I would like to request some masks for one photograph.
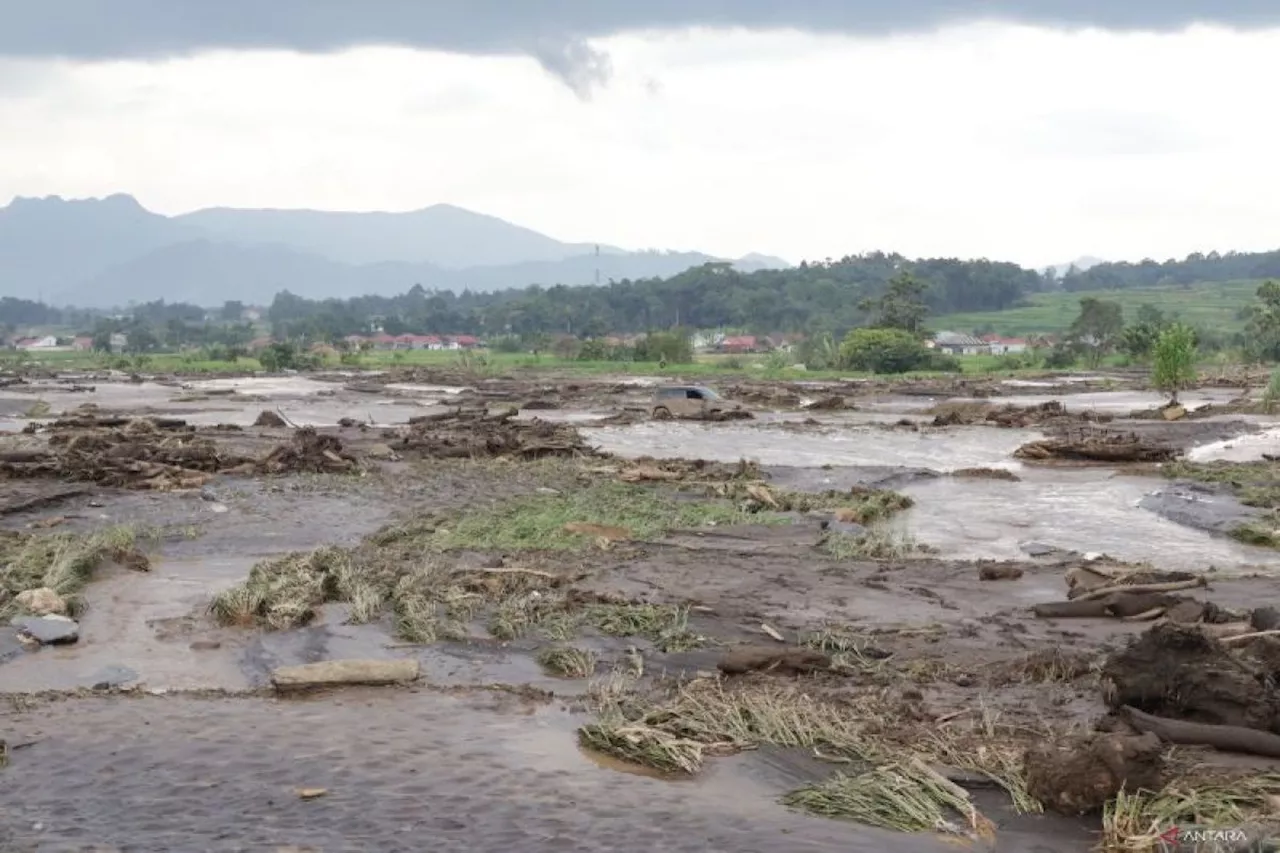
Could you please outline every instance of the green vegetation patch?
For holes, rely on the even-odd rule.
[[[1184,479],[1207,483],[1223,484],[1231,487],[1243,505],[1269,509],[1280,509],[1280,462],[1268,460],[1241,463],[1222,461],[1202,463],[1179,461],[1167,463],[1160,469],[1164,476],[1171,479]]]
[[[551,495],[535,495],[502,502],[487,509],[465,515],[439,531],[433,539],[433,546],[442,549],[555,550],[579,548],[601,538],[608,540],[644,540],[657,538],[672,530],[749,522],[759,519],[727,502],[689,499],[643,486],[615,483],[603,483]]]

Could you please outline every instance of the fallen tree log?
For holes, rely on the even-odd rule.
[[[1243,753],[1280,759],[1280,736],[1262,730],[1231,725],[1218,725],[1185,721],[1155,716],[1127,705],[1122,707],[1122,712],[1131,725],[1140,732],[1155,734],[1164,742],[1182,745],[1209,746],[1221,751]]]
[[[1114,591],[1104,598],[1077,599],[1069,601],[1042,603],[1033,606],[1033,613],[1039,618],[1101,618],[1105,617],[1126,618],[1135,617],[1157,609],[1163,610],[1176,606],[1187,599],[1158,593],[1130,593]]]
[[[297,690],[337,686],[366,685],[385,685],[412,682],[420,676],[420,666],[417,660],[407,659],[385,660],[357,660],[328,661],[276,668],[271,674],[272,685],[278,690]]]

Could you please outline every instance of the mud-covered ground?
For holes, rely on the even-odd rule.
[[[998,850],[1082,850],[1142,834],[1115,815],[1064,816],[1026,799],[1022,752],[1124,714],[1102,675],[1129,640],[1168,622],[1236,626],[1276,598],[1276,549],[1234,533],[1270,524],[1269,475],[1248,461],[1280,450],[1275,423],[1253,411],[1165,420],[1137,377],[1085,377],[1083,381],[772,384],[761,380],[718,389],[753,415],[726,423],[650,420],[651,381],[541,377],[491,378],[414,374],[124,383],[113,377],[35,378],[0,390],[0,553],[0,614],[18,624],[0,630],[0,738],[7,744],[0,846],[4,850],[652,850],[950,850],[949,834]],[[875,789],[897,817],[868,827],[848,788],[876,767],[899,767],[911,790],[937,787],[911,758],[969,791],[973,804],[912,835],[889,831],[912,807]],[[412,685],[281,696],[270,686],[277,667],[343,659],[416,660],[422,677]],[[1035,605],[1068,603],[1069,579],[1129,587],[1156,570],[1210,581],[1143,599],[1112,592],[1096,615],[1036,615]],[[1181,780],[1269,772],[1272,759],[1181,745],[1167,775]],[[17,627],[52,600],[18,594],[44,586],[64,604],[40,630],[76,625],[75,642],[40,645]],[[1239,404],[1244,389],[1211,387],[1183,395],[1187,407]],[[1243,454],[1246,476],[1214,464]]]

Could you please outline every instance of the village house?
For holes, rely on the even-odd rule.
[[[988,345],[991,354],[996,355],[1013,354],[1025,352],[1028,348],[1028,341],[1021,338],[1006,338],[996,335],[986,335],[981,340]]]
[[[93,341],[92,337],[84,336],[79,336],[74,339],[72,345],[73,350],[83,352],[92,350],[93,346]]]
[[[754,336],[745,335],[741,336],[728,336],[719,342],[716,349],[723,354],[743,354],[759,352],[764,348],[763,343]]]
[[[470,335],[447,336],[405,334],[394,336],[384,333],[379,333],[371,336],[349,335],[343,338],[351,349],[356,350],[368,348],[380,350],[449,350],[470,349],[481,345],[480,340]]]
[[[989,354],[992,350],[987,343],[973,336],[949,331],[941,331],[936,333],[932,341],[926,343],[932,347],[951,355],[968,355]]]
[[[49,335],[47,336],[31,337],[19,339],[15,344],[16,349],[28,351],[37,350],[54,350],[58,348],[58,341],[55,336]]]

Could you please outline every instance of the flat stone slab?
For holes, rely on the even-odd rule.
[[[48,615],[37,617],[18,617],[11,622],[20,632],[43,645],[74,643],[78,640],[79,625],[68,617],[55,615]]]
[[[271,674],[272,685],[278,690],[292,690],[350,685],[386,685],[411,682],[420,677],[420,665],[417,660],[407,659],[385,660],[363,660],[353,659],[328,661],[276,668]]]

